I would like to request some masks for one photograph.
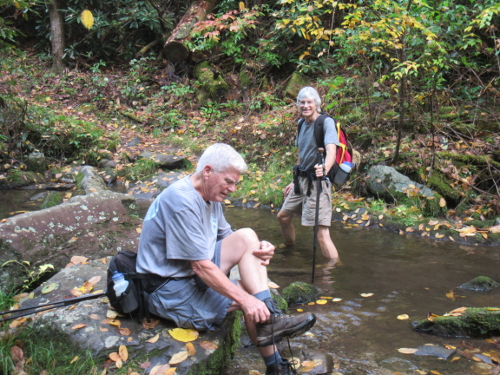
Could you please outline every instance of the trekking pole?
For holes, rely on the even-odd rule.
[[[319,220],[319,205],[321,189],[321,183],[322,177],[317,178],[317,188],[316,186],[317,194],[316,198],[315,217],[314,237],[313,248],[313,255],[312,276],[312,284],[314,283],[315,273],[316,254],[317,244],[317,240]],[[317,163],[323,165],[323,174],[324,172],[324,160],[323,158],[324,148],[318,148]]]
[[[94,299],[107,295],[107,291],[99,293],[57,301],[47,303],[47,304],[5,311],[0,312],[0,316],[8,314],[15,314],[19,312],[25,312],[20,314],[0,319],[0,323],[6,321],[16,319],[23,316],[29,315],[48,310],[68,306],[77,303],[77,302]]]

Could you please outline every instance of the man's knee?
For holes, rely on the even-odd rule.
[[[241,228],[234,232],[234,233],[240,241],[242,241],[247,244],[254,243],[252,242],[258,241],[258,237],[254,230],[250,228]]]

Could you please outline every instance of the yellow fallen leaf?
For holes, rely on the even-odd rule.
[[[168,330],[169,334],[175,339],[179,341],[186,342],[188,342],[196,340],[199,336],[199,332],[193,329],[192,329],[174,328],[176,329]]]
[[[342,298],[335,298],[331,301],[335,302],[339,302],[342,301]]]
[[[441,198],[439,203],[440,207],[446,207],[446,200],[443,198]]]
[[[156,343],[158,340],[160,336],[158,335],[160,334],[156,334],[155,336],[147,340],[146,341],[146,342],[151,343]]]
[[[436,232],[435,237],[439,239],[444,237],[446,235],[443,234],[437,233]]]
[[[142,228],[138,227],[137,229],[136,227],[136,232],[139,234],[141,234],[142,230]]]
[[[403,354],[413,354],[417,352],[419,350],[415,348],[399,348],[398,351],[399,352]]]
[[[173,365],[178,364],[182,362],[187,359],[189,355],[187,351],[182,351],[173,355],[169,362],[170,365]]]
[[[308,305],[311,306],[315,305],[315,302],[309,302]]]
[[[105,332],[109,331],[109,329],[101,326],[99,328],[101,332]]]
[[[109,354],[109,358],[113,361],[115,362],[120,359],[119,354],[117,352],[113,352]]]
[[[333,297],[323,296],[318,297],[321,299],[328,299],[326,300],[330,299],[333,299]]]
[[[316,301],[316,304],[323,305],[327,303],[327,300],[321,299],[320,299]]]
[[[194,346],[191,342],[188,342],[186,345],[186,349],[189,355],[190,356],[194,356],[196,354],[196,350]]]
[[[437,220],[431,220],[427,223],[432,226],[433,226],[439,223]]]
[[[118,359],[115,363],[116,367],[119,369],[122,367],[123,363],[121,359],[119,357]]]
[[[305,310],[298,308],[300,309],[295,310],[298,312],[302,312]]]
[[[75,356],[70,363],[71,364],[75,362],[79,359],[79,356]]]
[[[226,204],[231,204],[231,201],[227,199],[225,199],[224,202]]]
[[[374,295],[374,293],[360,293],[360,296],[364,297],[367,298],[365,297],[370,297]]]
[[[109,310],[108,308],[106,315],[106,317],[110,319],[114,319],[118,316],[118,312],[117,312],[113,310]]]
[[[398,315],[397,318],[399,320],[405,320],[409,319],[409,315],[405,314],[400,314],[402,315]]]
[[[85,325],[87,324],[81,323],[79,324],[77,324],[72,327],[72,329],[80,329],[87,326]]]
[[[443,375],[439,372],[434,370],[431,370],[430,373],[434,375]]]
[[[125,345],[121,345],[120,344],[118,353],[120,358],[123,362],[126,362],[128,359],[128,350],[126,346]]]

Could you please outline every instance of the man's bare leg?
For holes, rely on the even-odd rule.
[[[296,236],[295,233],[295,229],[292,222],[293,215],[282,210],[280,210],[277,216],[279,222],[285,245],[294,245]]]
[[[221,269],[226,275],[234,265],[238,264],[241,281],[237,284],[252,296],[257,293],[269,289],[268,285],[267,270],[266,266],[262,265],[262,260],[254,255],[253,251],[259,249],[260,242],[254,231],[248,228],[244,228],[233,233],[222,241],[221,252]],[[245,320],[245,324],[249,337],[256,346],[257,338],[256,323]],[[262,357],[266,357],[273,354],[277,350],[276,346],[257,347]],[[239,306],[233,304],[228,311],[233,311],[239,309]]]

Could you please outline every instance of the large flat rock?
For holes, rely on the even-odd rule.
[[[64,335],[70,337],[75,346],[81,349],[89,349],[95,356],[108,357],[110,353],[117,352],[121,344],[126,346],[130,356],[129,362],[135,358],[148,358],[149,366],[146,370],[147,374],[154,366],[167,364],[175,354],[186,350],[186,343],[173,339],[168,332],[175,327],[174,323],[154,317],[149,324],[139,324],[135,318],[123,316],[114,317],[115,312],[111,310],[106,295],[101,297],[76,303],[69,302],[69,306],[58,308],[32,315],[25,324],[31,324],[35,327],[41,327],[45,331],[49,330],[54,338]],[[203,368],[204,374],[219,374],[224,363],[228,359],[239,339],[240,320],[236,314],[230,314],[220,329],[213,332],[202,333],[193,343],[196,353],[175,366],[177,375],[200,373]],[[20,307],[47,305],[53,302],[75,298],[73,290],[80,288],[89,280],[100,278],[89,293],[98,293],[106,290],[106,272],[110,257],[70,265],[35,290],[30,300],[27,296]],[[146,341],[158,335],[158,340],[151,343]],[[218,348],[210,348],[214,343]]]

